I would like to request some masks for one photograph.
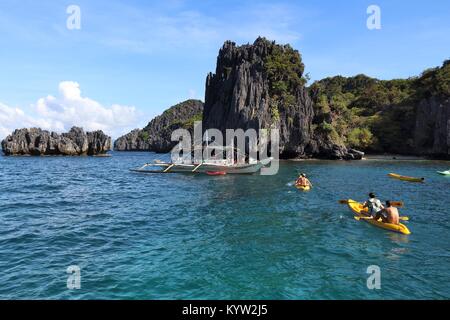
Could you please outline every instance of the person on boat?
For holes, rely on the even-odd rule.
[[[386,207],[379,212],[378,211],[377,215],[373,218],[377,220],[381,218],[383,222],[384,222],[390,223],[398,225],[399,223],[399,213],[397,208],[392,206],[390,202],[391,201],[386,201]]]
[[[364,208],[368,208],[371,215],[371,216],[375,218],[379,212],[380,214],[384,207],[379,199],[377,199],[375,194],[374,193],[370,193],[369,196],[369,198],[363,205]]]
[[[312,184],[306,176],[306,174],[302,173],[298,178],[296,181],[296,185],[301,186],[307,186],[312,187]]]

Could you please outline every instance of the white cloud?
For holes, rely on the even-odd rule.
[[[263,36],[281,43],[294,43],[302,38],[300,25],[309,13],[295,5],[278,3],[279,4],[257,4],[253,3],[244,3],[229,10],[220,10],[212,14],[206,10],[187,8],[181,5],[177,7],[158,5],[136,9],[128,5],[116,4],[108,9],[108,15],[98,15],[94,21],[93,31],[89,31],[92,39],[104,45],[132,52],[145,53],[153,53],[157,51],[172,51],[179,48],[186,50],[200,50],[198,48],[216,50],[226,40],[232,40],[238,43],[252,42],[259,36]],[[121,13],[117,23],[112,25],[109,17],[116,14]]]
[[[4,138],[16,128],[20,128],[39,127],[43,129],[59,132],[67,131],[73,126],[78,126],[83,127],[85,131],[102,130],[114,138],[134,128],[139,114],[134,106],[125,106],[116,104],[106,107],[94,100],[87,97],[83,97],[78,83],[70,81],[64,81],[59,84],[59,95],[55,97],[51,95],[38,99],[37,103],[26,109],[22,109],[17,107],[11,107],[4,104],[0,103],[0,138]]]
[[[44,119],[36,119],[26,114],[22,109],[15,107],[10,107],[0,102],[0,139],[2,139],[12,132],[15,128],[32,127],[36,127],[49,128],[49,123]]]

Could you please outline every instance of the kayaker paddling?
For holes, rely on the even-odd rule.
[[[390,202],[391,201],[386,201],[386,207],[379,212],[374,218],[374,219],[378,219],[377,220],[381,218],[383,222],[385,222],[397,225],[399,224],[399,213],[397,208],[392,206]]]
[[[387,202],[387,208],[378,214],[385,214],[384,222],[382,216],[376,217],[379,219],[376,219],[370,215],[367,207],[363,207],[363,203],[360,203],[351,199],[348,199],[344,201],[349,207],[356,215],[354,218],[359,221],[364,221],[377,227],[407,235],[411,234],[410,230],[403,224],[398,222],[398,220],[409,220],[404,217],[398,218],[398,211],[394,208],[390,209],[392,205],[396,205],[394,201]]]
[[[379,199],[377,199],[375,194],[374,193],[370,193],[369,196],[369,198],[363,205],[364,208],[368,208],[371,215],[371,216],[375,218],[379,212],[380,214],[384,207]]]
[[[295,185],[297,186],[308,187],[312,187],[312,185],[308,178],[307,179],[306,174],[302,173],[298,178],[296,181]]]

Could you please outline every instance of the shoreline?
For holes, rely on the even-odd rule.
[[[280,159],[280,161],[290,161],[294,162],[311,161],[351,161],[349,162],[358,161],[450,161],[450,160],[435,158],[430,158],[423,156],[413,156],[393,154],[378,155],[374,154],[367,154],[360,160],[339,160],[331,159],[313,158],[297,159],[299,158],[285,159]]]
[[[385,160],[383,161],[390,160],[409,160],[409,161],[413,160],[417,161],[418,160],[434,160],[436,159],[431,159],[421,156],[413,156],[415,155],[409,156],[407,155],[389,154],[378,155],[374,154],[369,154],[364,156],[362,160]]]
[[[295,162],[312,161],[342,161],[346,162],[361,161],[450,161],[450,159],[431,158],[423,156],[413,156],[393,154],[386,154],[382,155],[372,154],[366,154],[362,159],[358,160],[342,160],[334,159],[312,158],[299,158],[283,159],[279,159],[279,161]],[[83,154],[72,155],[54,154],[33,155],[31,154],[22,154],[6,155],[2,152],[0,152],[0,156],[5,157],[34,157],[38,158],[41,157],[47,158],[46,157],[52,158],[53,157],[113,157],[115,152],[120,153],[137,153],[141,152],[144,153],[151,153],[163,155],[167,153],[159,153],[152,151],[142,151],[130,150],[124,151],[110,150],[109,152],[105,153],[91,155]]]
[[[44,158],[65,157],[74,158],[81,157],[79,158],[88,157],[112,157],[112,154],[108,153],[102,154],[95,154],[91,155],[87,154],[77,154],[73,155],[57,154],[44,154],[40,155],[28,154],[15,154],[7,155],[2,152],[1,154],[0,152],[0,156],[8,158],[14,158],[18,157],[18,158],[22,157],[39,158]]]

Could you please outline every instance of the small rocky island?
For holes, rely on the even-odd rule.
[[[177,144],[171,141],[171,135],[173,131],[180,128],[184,128],[189,130],[193,130],[194,121],[202,121],[203,103],[201,100],[190,99],[171,107],[149,122],[147,126],[142,129],[136,129],[125,135],[117,139],[114,144],[115,151],[150,151],[162,153],[168,152]]]
[[[3,153],[7,156],[22,155],[43,156],[52,155],[77,156],[86,155],[93,156],[106,154],[111,148],[111,138],[100,130],[91,132],[86,132],[81,128],[73,126],[69,132],[60,134],[36,128],[24,129],[17,129],[10,135],[3,140],[1,144]]]

